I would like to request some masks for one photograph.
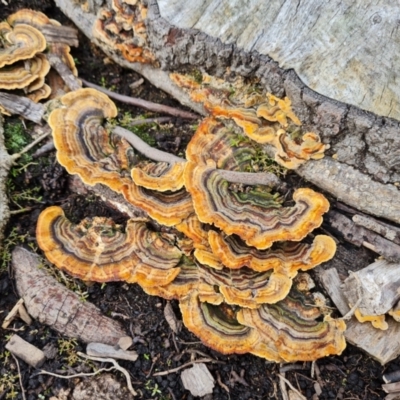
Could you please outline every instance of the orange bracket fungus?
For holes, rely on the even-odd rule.
[[[235,234],[242,238],[248,245],[263,249],[270,247],[276,241],[300,241],[311,231],[321,225],[323,213],[328,212],[329,204],[324,196],[310,189],[297,189],[293,195],[295,206],[277,208],[270,199],[255,195],[230,191],[228,182],[220,176],[216,168],[205,166],[197,166],[193,163],[188,163],[185,170],[185,176],[186,186],[192,197],[196,213],[201,222],[213,224],[229,235]]]
[[[276,148],[275,161],[287,168],[294,169],[310,159],[321,159],[327,146],[322,144],[318,135],[310,132],[301,133],[300,121],[291,109],[291,102],[287,97],[281,99],[269,93],[262,95],[252,86],[239,79],[231,83],[203,74],[201,84],[189,76],[174,73],[169,75],[177,85],[188,91],[194,101],[202,103],[212,116],[221,119],[231,119],[242,129],[244,134],[251,139],[261,144],[270,144]]]
[[[150,230],[144,221],[128,220],[125,230],[107,218],[86,219],[75,225],[67,220],[59,207],[50,207],[40,215],[37,228],[38,243],[52,263],[81,279],[99,281],[123,280],[140,284],[146,293],[179,301],[184,324],[208,346],[223,353],[251,353],[275,362],[307,361],[332,354],[340,354],[345,346],[343,335],[345,325],[343,321],[322,316],[310,294],[293,287],[293,281],[299,270],[308,270],[332,258],[336,250],[335,241],[324,235],[316,235],[311,243],[299,242],[322,223],[322,216],[330,206],[324,196],[308,188],[297,189],[293,194],[294,206],[284,206],[282,197],[271,190],[282,182],[274,175],[269,174],[254,161],[262,152],[260,145],[238,132],[247,122],[273,130],[274,137],[279,137],[279,130],[300,123],[290,108],[290,100],[256,94],[242,98],[242,104],[227,105],[225,91],[210,89],[214,99],[223,98],[223,102],[208,107],[216,115],[205,119],[200,125],[188,146],[185,159],[152,148],[131,133],[119,127],[112,127],[109,132],[103,125],[104,120],[116,117],[116,107],[107,96],[92,89],[80,89],[60,97],[60,107],[51,112],[48,122],[52,129],[59,162],[72,174],[77,174],[89,185],[101,183],[124,195],[125,199],[143,210],[159,224],[170,227],[168,235]],[[114,1],[112,11],[102,21],[121,25],[127,22],[130,15],[122,2]],[[187,85],[196,87],[198,97],[204,94],[195,82],[187,81]],[[293,143],[289,141],[284,154],[291,154]],[[218,120],[222,115],[232,117],[234,122]],[[312,152],[303,141],[303,150]]]
[[[132,4],[122,0],[111,0],[111,8],[104,8],[99,11],[98,18],[93,26],[93,36],[97,39],[106,44],[111,50],[118,49],[126,60],[130,62],[146,63],[150,63],[154,62],[154,57],[147,45],[147,35],[145,23],[145,19],[147,15],[147,8],[139,1]]]
[[[42,33],[32,26],[24,24],[19,24],[12,28],[7,22],[0,22],[0,29],[1,44],[0,49],[0,68],[18,61],[30,59],[31,58],[38,53],[44,51],[46,47],[46,41]]]
[[[37,226],[37,237],[38,243],[48,259],[60,268],[77,277],[84,280],[102,282],[124,280],[130,282],[141,282],[147,286],[165,285],[173,280],[178,274],[180,269],[176,267],[180,260],[182,255],[178,248],[170,244],[158,234],[147,229],[144,222],[128,221],[125,232],[110,219],[98,217],[91,219],[86,219],[75,225],[68,221],[60,207],[52,206],[41,213]]]

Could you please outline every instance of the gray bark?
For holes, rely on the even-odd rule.
[[[354,106],[333,100],[319,94],[304,85],[294,71],[284,70],[270,57],[257,51],[254,46],[245,51],[244,42],[245,34],[252,36],[251,29],[242,29],[241,42],[223,43],[222,39],[212,37],[198,29],[178,27],[167,20],[173,12],[163,15],[168,5],[173,9],[180,4],[179,0],[148,0],[148,16],[146,22],[149,45],[155,55],[160,68],[146,64],[130,63],[113,49],[93,38],[92,29],[98,7],[91,13],[85,12],[73,0],[56,0],[56,4],[87,36],[101,47],[109,57],[124,67],[133,69],[157,86],[203,115],[205,110],[191,99],[169,80],[169,71],[202,70],[212,74],[221,75],[229,68],[235,74],[247,77],[258,77],[264,89],[280,96],[288,95],[291,99],[294,109],[307,129],[313,130],[320,134],[324,142],[331,145],[328,155],[336,155],[332,158],[310,162],[297,171],[300,175],[350,205],[367,213],[400,223],[400,191],[392,183],[400,182],[400,148],[399,121],[377,115]],[[222,1],[220,10],[215,9],[213,0],[207,0],[208,7],[200,8],[206,3],[189,1],[181,7],[196,7],[196,15],[213,10],[218,13],[226,7],[234,7],[232,2]],[[253,1],[247,8],[241,7],[245,15],[244,24],[249,24],[249,17],[256,24],[270,27],[261,17],[261,8],[256,12],[247,12],[257,2]],[[356,6],[365,7],[358,2],[352,3],[340,2],[341,6],[337,8],[336,22],[342,18],[339,14],[345,10],[352,13]],[[279,37],[289,43],[293,40],[298,43],[296,35],[283,24]],[[326,5],[325,15],[322,8],[315,15],[322,15],[315,22],[319,27],[336,2]],[[272,26],[282,20],[284,8],[280,9],[278,15],[273,1],[269,17],[273,21],[272,13],[277,19]],[[205,28],[203,16],[195,27]],[[361,15],[363,22],[371,12],[365,5],[367,12]],[[224,18],[231,16],[236,25],[235,15],[227,13]],[[352,79],[350,87],[357,86],[357,82]],[[352,18],[350,13],[347,19],[351,27]],[[296,12],[303,12],[301,3]],[[381,17],[389,18],[385,11]],[[181,18],[180,13],[175,18]],[[299,25],[297,18],[295,26]],[[307,40],[303,34],[302,40]]]
[[[46,325],[66,336],[79,339],[86,343],[95,342],[113,345],[117,345],[121,337],[127,336],[119,324],[115,321],[102,315],[99,309],[89,302],[82,302],[77,295],[59,283],[42,269],[38,268],[42,263],[38,256],[20,247],[16,247],[12,254],[12,264],[18,293],[23,299],[29,314],[40,322]]]
[[[3,119],[1,115],[0,116],[0,175],[0,250],[2,247],[2,243],[4,236],[4,230],[10,216],[8,204],[8,199],[6,193],[6,182],[9,170],[11,166],[12,160],[11,156],[7,152],[5,148],[4,139]]]

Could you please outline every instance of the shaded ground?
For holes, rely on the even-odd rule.
[[[121,283],[97,284],[87,286],[81,282],[71,279],[68,284],[81,295],[82,299],[94,303],[106,314],[119,320],[134,339],[134,348],[139,354],[138,361],[119,363],[130,372],[134,386],[144,399],[192,399],[191,395],[182,386],[179,372],[156,378],[152,373],[177,367],[189,361],[193,355],[199,358],[206,356],[218,362],[207,365],[213,376],[227,386],[216,383],[212,399],[281,399],[278,379],[279,367],[255,356],[245,355],[224,356],[205,347],[189,332],[184,328],[177,335],[173,334],[164,317],[165,300],[146,295],[139,286]],[[53,152],[37,159],[25,158],[20,166],[13,169],[10,183],[11,209],[16,210],[26,209],[13,216],[6,231],[6,251],[0,269],[0,315],[2,320],[18,300],[7,256],[13,245],[23,242],[24,246],[36,249],[35,232],[36,220],[41,210],[50,205],[58,204],[63,206],[70,218],[78,222],[83,216],[94,215],[115,216],[122,221],[124,217],[117,215],[94,197],[79,196],[68,191],[68,176],[57,163]],[[385,398],[380,386],[383,372],[400,369],[400,362],[396,360],[383,367],[350,345],[340,357],[330,357],[317,361],[321,375],[311,378],[311,363],[300,364],[301,369],[287,372],[287,378],[308,399],[312,399],[315,393],[314,384],[317,380],[323,389],[319,399],[376,399]],[[92,364],[85,363],[77,357],[76,351],[84,351],[84,344],[66,338],[35,321],[30,327],[17,320],[12,326],[12,330],[0,330],[0,399],[22,399],[15,361],[4,348],[10,334],[15,331],[26,340],[40,348],[46,346],[54,349],[54,357],[42,365],[45,370],[70,375],[77,372],[91,371]],[[178,103],[145,82],[136,89],[130,90],[129,84],[139,79],[138,75],[107,62],[103,54],[81,37],[81,48],[73,50],[80,76],[88,80],[127,95],[132,95],[156,102],[180,107]],[[22,381],[28,400],[46,399],[59,394],[60,390],[75,387],[83,378],[67,380],[37,374],[33,368],[20,361]],[[167,151],[179,154],[183,151],[193,132],[193,124],[175,119],[169,124],[151,127],[139,133],[154,136],[154,145]],[[9,6],[0,6],[0,20],[25,4],[42,11],[64,23],[69,23],[50,1],[11,1]],[[129,108],[119,104],[121,119],[128,111],[132,116],[144,115],[142,110]],[[6,130],[21,123],[16,119],[7,119]],[[244,377],[243,382],[234,382],[234,372]],[[173,307],[179,319],[179,309],[173,301]],[[28,123],[27,132],[33,128]],[[155,114],[146,113],[147,118]]]

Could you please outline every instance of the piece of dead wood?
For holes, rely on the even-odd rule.
[[[51,53],[47,53],[46,56],[50,64],[57,72],[71,91],[77,90],[82,87],[81,82],[74,76],[72,72],[68,67],[62,60],[58,55]]]
[[[382,389],[387,393],[393,393],[400,392],[400,382],[393,382],[395,383],[390,383],[384,384],[382,385]]]
[[[219,371],[216,371],[217,381],[217,382],[221,387],[224,390],[229,394],[230,392],[229,387],[224,383],[222,381]]]
[[[184,370],[181,374],[181,378],[183,385],[185,389],[190,391],[193,396],[202,397],[213,392],[213,389],[215,385],[215,382],[213,377],[204,363],[198,363],[189,368]]]
[[[24,300],[21,298],[12,309],[8,314],[4,320],[2,325],[2,329],[7,329],[11,322],[18,316],[28,325],[32,324],[32,320],[26,310],[24,306]]]
[[[214,363],[218,361],[208,358],[203,358],[205,359],[201,359],[190,361],[178,367],[164,371],[157,372],[152,375],[153,376],[163,376],[168,375],[172,373],[175,373],[189,366],[199,363],[206,363],[210,362]]]
[[[368,229],[397,244],[400,245],[400,228],[388,224],[377,220],[369,216],[357,214],[352,217],[353,222],[359,226],[363,226],[363,227]]]
[[[42,120],[45,110],[42,104],[34,102],[26,97],[24,97],[4,92],[0,92],[0,105],[4,107],[9,113],[14,114],[20,115],[24,118],[34,122],[38,124],[42,124]]]
[[[357,226],[353,221],[337,211],[331,210],[326,215],[324,219],[326,223],[339,232],[344,238],[347,241],[358,246],[364,246],[392,261],[400,261],[400,246],[380,236],[374,232],[360,226]]]
[[[112,99],[131,105],[142,108],[149,111],[168,114],[173,116],[178,117],[185,119],[199,119],[200,116],[191,112],[180,110],[172,107],[159,104],[151,102],[138,98],[131,97],[119,94],[89,82],[81,78],[82,83],[86,86],[100,91],[104,93]]]
[[[46,358],[44,352],[35,346],[29,343],[16,334],[14,334],[7,343],[5,347],[6,349],[16,356],[20,358],[28,364],[36,368],[40,367],[45,362]]]
[[[385,395],[385,400],[400,400],[400,392],[396,393],[394,393],[388,394],[386,397]]]
[[[180,331],[182,326],[182,322],[178,320],[172,308],[171,304],[168,300],[164,308],[164,316],[166,320],[172,331],[177,335]]]
[[[95,342],[116,345],[120,338],[127,335],[117,322],[102,315],[99,309],[89,302],[82,302],[77,295],[62,285],[40,268],[42,263],[39,257],[21,247],[16,247],[12,253],[12,266],[14,271],[18,293],[24,300],[27,310],[31,316],[55,330],[66,336],[76,338],[86,343]]]
[[[59,26],[46,24],[42,26],[38,26],[38,29],[42,32],[45,37],[47,42],[52,43],[61,43],[66,44],[69,46],[78,47],[79,44],[78,39],[78,33],[77,29],[71,27],[65,26]]]
[[[100,357],[112,358],[125,360],[132,361],[136,361],[138,357],[137,351],[127,351],[119,348],[115,348],[118,346],[112,346],[101,343],[89,343],[86,348],[86,353],[91,356]]]
[[[361,324],[354,317],[345,323],[347,327],[344,334],[347,342],[360,348],[383,365],[397,357],[400,353],[400,324],[392,319],[388,319],[388,329],[385,331],[373,328],[371,324],[367,323]],[[347,303],[347,299],[341,287],[342,282],[336,269],[333,268],[320,271],[319,276],[322,284],[341,314],[344,315],[348,313],[350,309]]]
[[[388,313],[395,305],[400,298],[400,294],[399,290],[400,284],[400,263],[390,263],[385,260],[378,260],[363,269],[353,273],[344,281],[343,290],[348,301],[348,304],[354,304],[362,297],[357,307],[363,315],[382,315]]]

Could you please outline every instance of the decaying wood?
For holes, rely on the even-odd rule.
[[[389,318],[387,319],[388,329],[385,331],[373,328],[370,323],[359,323],[354,316],[350,321],[346,321],[347,327],[345,333],[345,337],[347,342],[360,348],[383,365],[397,357],[400,353],[400,324]],[[336,269],[332,268],[324,271],[320,271],[320,275],[321,282],[332,300],[342,315],[345,315],[350,309],[347,304],[347,299],[341,287],[342,283]]]
[[[19,335],[13,334],[5,347],[8,351],[20,358],[28,364],[35,368],[39,368],[45,362],[46,358],[44,352],[35,346],[21,338]]]
[[[350,305],[355,304],[359,298],[357,287],[359,287],[361,295],[361,301],[358,307],[363,315],[382,315],[390,311],[400,298],[400,294],[399,290],[400,284],[400,263],[390,263],[385,260],[379,260],[365,268],[350,275],[344,282],[343,288],[346,297]]]
[[[32,324],[32,320],[26,310],[24,306],[24,302],[21,298],[7,315],[2,324],[2,329],[7,329],[8,327],[14,319],[18,316],[28,325]]]
[[[198,119],[199,116],[191,112],[181,110],[168,106],[151,102],[143,99],[122,95],[82,79],[85,86],[98,90],[104,93],[112,99],[131,105],[139,107],[146,110],[160,113],[164,113],[170,115],[186,119]]]
[[[391,241],[399,245],[400,245],[400,228],[382,222],[370,217],[366,215],[361,215],[357,214],[352,217],[353,222],[360,226],[362,226],[372,231],[373,231]]]
[[[143,218],[147,217],[147,213],[135,206],[125,200],[123,196],[115,192],[106,186],[101,184],[96,184],[95,186],[91,186],[84,184],[78,175],[70,176],[69,183],[69,189],[73,192],[78,194],[85,195],[89,193],[93,193],[101,198],[101,200],[108,204],[112,208],[113,208],[126,215],[130,218]]]
[[[0,250],[2,246],[4,234],[4,230],[9,218],[10,214],[8,205],[8,201],[6,193],[6,182],[9,170],[12,164],[12,159],[5,149],[4,138],[3,118],[0,114]]]
[[[80,81],[74,76],[72,72],[68,67],[62,60],[58,55],[51,53],[47,53],[46,56],[50,64],[57,72],[71,91],[80,89],[82,85]]]
[[[34,122],[38,124],[41,124],[44,113],[44,108],[42,104],[36,103],[29,99],[28,98],[8,93],[0,92],[0,105],[4,107],[8,111],[12,114],[16,114],[21,116],[24,118]]]
[[[400,246],[363,227],[357,226],[353,221],[337,211],[332,210],[325,216],[324,221],[336,230],[348,241],[358,246],[364,246],[383,256],[390,261],[400,261]]]
[[[390,383],[382,385],[382,389],[387,393],[393,393],[400,392],[400,382],[393,382],[395,383]]]
[[[63,10],[90,39],[100,46],[110,58],[124,67],[132,69],[141,74],[152,83],[203,115],[205,110],[197,103],[193,103],[169,78],[169,71],[174,71],[184,68],[201,69],[213,74],[222,75],[228,68],[233,73],[246,77],[258,77],[265,89],[279,96],[288,95],[292,101],[294,109],[306,128],[318,132],[326,143],[330,143],[335,159],[329,158],[308,163],[298,171],[301,176],[345,202],[367,213],[400,223],[400,191],[394,186],[388,183],[400,181],[400,164],[399,159],[400,138],[398,134],[400,123],[391,119],[377,118],[374,114],[361,111],[355,107],[333,101],[314,92],[305,86],[293,72],[285,71],[269,58],[254,51],[245,52],[233,44],[222,44],[218,38],[213,38],[194,29],[187,30],[174,26],[162,17],[159,10],[160,0],[149,0],[146,24],[149,44],[152,49],[161,68],[154,67],[147,64],[131,63],[122,58],[118,51],[108,47],[93,37],[92,30],[98,6],[91,12],[83,12],[80,6],[71,0],[56,0],[57,5]],[[291,31],[285,31],[284,24],[278,38],[294,39]],[[241,7],[237,15],[225,19],[236,21],[242,13],[247,13],[249,7]],[[251,21],[260,22],[260,14],[251,15]],[[163,10],[171,0],[162,0]],[[110,7],[110,0],[106,0],[106,6]],[[339,8],[338,15],[342,15],[343,10]],[[200,26],[205,21],[200,18],[199,22]]]
[[[112,346],[101,343],[89,343],[86,348],[86,352],[89,356],[104,357],[110,358],[121,359],[131,361],[137,361],[138,356],[137,352],[133,351],[129,351],[120,349],[115,347],[117,346]]]
[[[82,302],[77,295],[62,285],[40,268],[41,262],[38,256],[20,247],[16,247],[12,254],[12,264],[18,293],[23,298],[29,314],[40,322],[46,325],[66,336],[76,338],[86,343],[97,342],[116,346],[120,338],[127,335],[116,321],[102,315],[99,309],[89,302]]]
[[[186,390],[189,390],[192,395],[196,397],[202,397],[213,392],[213,389],[215,385],[213,377],[204,363],[196,363],[190,368],[184,370],[181,374],[182,383]]]
[[[61,43],[66,44],[69,46],[78,47],[79,44],[78,39],[78,33],[77,29],[70,27],[66,26],[48,25],[44,25],[39,27],[39,28],[45,37],[47,42],[52,43]]]

